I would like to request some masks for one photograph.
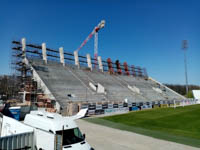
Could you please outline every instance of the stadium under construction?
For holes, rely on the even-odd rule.
[[[73,53],[65,52],[62,46],[58,50],[47,48],[45,43],[37,45],[26,42],[25,37],[20,41],[13,41],[12,46],[13,63],[21,80],[21,92],[23,96],[23,100],[28,102],[37,103],[38,107],[42,107],[46,108],[50,111],[54,111],[62,113],[64,115],[72,115],[78,112],[82,108],[87,107],[90,115],[95,114],[101,114],[119,111],[127,111],[135,106],[140,109],[156,107],[158,105],[165,105],[172,104],[176,101],[186,100],[184,97],[152,78],[148,76],[146,69],[135,65],[130,65],[126,62],[120,63],[120,60],[113,61],[109,58],[103,61],[100,56],[93,58],[88,54],[84,56],[79,55],[77,50]]]

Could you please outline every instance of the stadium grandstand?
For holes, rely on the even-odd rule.
[[[85,56],[80,56],[76,50],[74,53],[65,52],[62,47],[57,50],[47,48],[45,42],[41,46],[27,43],[26,42],[25,38],[20,41],[12,41],[13,46],[12,49],[14,59],[12,63],[15,67],[21,80],[21,93],[23,93],[24,101],[29,101],[37,103],[38,106],[51,108],[65,115],[71,115],[77,112],[82,108],[88,107],[91,114],[99,113],[103,113],[104,109],[111,108],[124,108],[129,106],[127,105],[136,106],[164,103],[169,103],[175,100],[182,100],[186,98],[184,97],[148,76],[146,69],[138,66],[129,65],[125,62],[121,63],[119,60],[113,61],[109,58],[103,61],[99,55],[97,58],[93,58],[88,54]]]

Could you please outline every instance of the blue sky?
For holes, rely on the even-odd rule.
[[[10,70],[9,65],[10,61],[11,41],[20,39],[25,36],[27,41],[32,43],[39,44],[46,41],[47,47],[58,49],[62,45],[65,51],[72,51],[76,49],[102,18],[106,20],[106,27],[99,32],[99,55],[105,59],[109,57],[113,60],[119,59],[121,63],[125,61],[130,65],[133,64],[139,66],[146,67],[149,75],[162,83],[185,84],[183,57],[184,56],[181,47],[182,40],[186,39],[189,43],[189,48],[187,52],[188,64],[188,72],[189,84],[195,84],[200,85],[200,18],[200,0],[100,0],[39,0],[0,0],[0,49],[1,53],[0,58],[0,74],[10,74]],[[87,53],[93,54],[93,39],[79,52],[84,55]]]

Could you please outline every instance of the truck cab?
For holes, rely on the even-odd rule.
[[[85,135],[82,134],[77,125],[75,122],[73,117],[64,117],[59,114],[55,113],[51,113],[44,111],[31,111],[31,113],[26,115],[24,122],[27,125],[34,128],[35,140],[36,144],[36,149],[41,150],[54,150],[52,149],[59,150],[95,150],[86,142],[85,138]]]

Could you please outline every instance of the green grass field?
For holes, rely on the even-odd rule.
[[[194,105],[192,106],[178,107],[174,109],[175,108],[160,108],[135,112],[131,112],[126,114],[96,118],[88,118],[86,119],[87,121],[107,126],[123,130],[125,130],[142,134],[156,138],[162,139],[175,142],[193,146],[198,147],[200,147],[200,105]]]

